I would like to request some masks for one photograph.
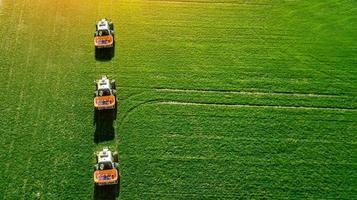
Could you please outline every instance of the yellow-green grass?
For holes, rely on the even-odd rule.
[[[263,0],[179,0],[175,1],[117,0],[0,0],[0,79],[1,85],[0,104],[0,199],[93,199],[92,166],[95,162],[94,152],[104,146],[119,150],[121,165],[121,186],[120,199],[193,199],[286,198],[290,199],[319,198],[354,199],[357,193],[357,85],[356,2],[345,0],[287,1]],[[115,139],[96,143],[94,139],[92,97],[94,88],[93,80],[105,74],[116,79],[119,99],[118,120],[114,123]],[[108,17],[115,23],[116,47],[115,57],[110,61],[95,61],[92,41],[95,21],[102,17]]]

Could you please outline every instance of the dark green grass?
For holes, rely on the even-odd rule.
[[[94,162],[94,152],[104,146],[119,149],[122,173],[120,199],[189,199],[286,198],[290,199],[313,198],[355,199],[357,192],[356,171],[357,113],[356,2],[346,0],[312,1],[283,1],[261,0],[247,1],[231,0],[125,1],[31,0],[0,0],[0,81],[1,85],[0,103],[0,199],[93,199],[92,166]],[[92,105],[93,81],[104,73],[116,79],[120,101],[118,119],[114,125],[116,136],[114,140],[95,144]],[[116,32],[116,56],[109,62],[95,61],[92,41],[94,21],[102,17],[109,17],[114,21]]]

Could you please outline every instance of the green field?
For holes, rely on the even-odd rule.
[[[0,199],[98,199],[94,194],[92,176],[94,152],[105,146],[117,149],[120,155],[121,183],[120,199],[357,199],[357,1],[347,0],[149,0],[0,0],[0,128]],[[106,74],[117,81],[119,100],[118,118],[113,125],[115,137],[98,143],[94,142],[93,109],[92,100],[94,88],[93,81]],[[93,36],[95,21],[106,16],[115,23],[116,47],[115,57],[110,61],[96,61],[94,57]],[[112,127],[108,126],[105,131],[110,132]]]

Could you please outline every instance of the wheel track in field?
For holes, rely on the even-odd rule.
[[[32,57],[33,45],[34,37],[34,33],[29,33],[31,34],[30,45],[29,44],[27,55],[25,67],[26,71],[24,72],[28,73],[28,67],[30,66],[30,62]],[[26,191],[28,184],[29,178],[26,176],[23,177],[22,193],[21,195],[24,200],[26,197]],[[31,162],[33,157],[34,156],[30,155],[27,161],[26,166],[26,172],[28,172],[32,163]],[[22,95],[25,87],[25,82],[24,80],[21,90],[20,89]],[[32,141],[34,134],[31,134]],[[37,128],[35,130],[37,133]],[[37,3],[36,5],[38,5]],[[21,103],[21,100],[20,101]]]
[[[16,28],[15,39],[14,44],[17,48],[18,42],[20,25],[22,20],[23,20],[23,13],[26,7],[26,1],[24,1],[21,6],[20,12],[18,18],[16,18],[16,13],[14,7],[11,15],[11,19],[14,18],[16,19],[14,21],[18,20],[18,22]],[[15,63],[15,60],[13,59],[10,65],[10,70],[9,74],[8,79],[11,80],[13,76],[13,71]],[[21,109],[17,109],[16,113],[15,114],[15,124],[17,125],[19,122]],[[14,141],[15,140],[11,141],[10,147],[8,151],[9,155],[11,155],[14,150]],[[10,163],[8,163],[4,166],[6,166],[4,170],[4,174],[8,174],[9,169],[10,167]],[[6,200],[7,189],[8,191],[9,184],[7,184],[4,188],[4,197]],[[22,89],[20,95],[19,102],[20,104],[23,100],[24,94]],[[9,91],[9,89],[11,81],[8,81],[5,88],[6,88],[5,91]],[[21,85],[21,88],[25,88],[25,81],[23,81]],[[5,48],[7,51],[10,46],[10,45]],[[28,66],[28,62],[27,61],[26,66],[27,67]],[[15,50],[13,51],[16,51],[16,47]]]
[[[48,51],[50,52],[47,52],[46,62],[44,66],[43,77],[44,82],[48,82],[49,77],[49,73],[51,61],[51,57],[53,53],[54,52]],[[30,65],[31,55],[33,47],[34,34],[31,34],[31,40],[27,55],[26,64],[25,69],[27,70]],[[25,176],[23,180],[22,193],[22,198],[26,198],[26,190],[28,185],[28,179],[32,179],[34,177],[29,177],[29,178]],[[33,118],[38,119],[35,121],[41,120],[41,115],[43,115],[44,109],[43,107],[39,106],[40,107],[36,107],[36,116]],[[37,125],[31,135],[31,142],[33,139],[35,135],[36,137],[39,132],[39,128]],[[31,161],[33,157],[31,154],[26,165],[26,171],[29,171],[28,170],[31,165]],[[56,31],[56,23],[53,23],[52,31],[55,35]],[[56,22],[58,18],[58,10],[56,6],[55,20]],[[42,105],[44,100],[42,99],[41,98],[38,105]],[[25,84],[24,80],[21,91],[24,91]],[[43,183],[40,183],[41,187],[43,187]],[[52,170],[56,171],[56,167]],[[37,5],[41,5],[38,3],[34,4]],[[52,124],[48,125],[52,127]],[[35,10],[38,10],[38,6],[37,9]]]
[[[343,144],[356,145],[357,141],[348,141],[344,142],[331,140],[321,139],[306,139],[286,138],[281,139],[266,137],[268,138],[246,137],[241,137],[221,136],[206,136],[205,132],[195,131],[195,133],[199,133],[203,134],[198,136],[188,135],[190,136],[180,134],[179,132],[170,132],[170,134],[166,134],[162,136],[165,137],[185,138],[201,139],[218,140],[239,141],[247,141],[264,142],[268,141],[269,142],[282,142],[299,143],[303,143],[334,144]],[[147,137],[158,137],[156,136],[144,136]]]
[[[150,104],[165,105],[171,105],[194,106],[212,106],[219,107],[242,108],[249,108],[272,109],[289,109],[314,110],[319,110],[341,112],[353,112],[357,111],[357,108],[352,108],[332,106],[315,106],[293,105],[266,105],[260,104],[238,103],[211,102],[199,101],[193,101],[172,99],[158,98],[153,98],[146,100],[136,100],[141,102],[132,106],[131,106],[126,110],[122,111],[123,115],[120,119],[120,127],[122,127],[124,123],[130,114],[136,111],[139,107]],[[154,91],[164,91],[187,92],[193,91],[202,92],[221,92],[223,91],[207,90],[209,91],[195,90],[169,89],[154,89]],[[123,99],[124,103],[134,101],[133,99],[140,96],[144,94],[149,91],[142,91],[124,100]],[[300,94],[296,92],[295,96],[300,96],[335,97],[337,96],[332,95]],[[233,91],[240,94],[259,94],[268,95],[272,93],[263,93],[261,92],[256,93]],[[289,93],[274,93],[272,94],[279,95],[292,95]],[[232,91],[227,91],[231,93]]]
[[[163,92],[189,93],[215,93],[244,95],[271,96],[277,96],[284,97],[282,96],[290,97],[288,96],[305,97],[327,97],[332,98],[345,97],[349,97],[349,96],[333,94],[304,93],[288,92],[273,92],[255,91],[233,90],[224,90],[202,89],[191,89],[173,88],[155,87],[157,88],[135,87],[117,87],[125,89],[126,88],[140,89],[144,90],[132,95],[125,99],[123,99],[123,102],[131,101],[138,97],[139,97],[150,91]],[[319,109],[342,110],[355,110],[355,108],[332,107],[324,106],[326,107],[313,106],[291,105],[293,106],[281,105],[273,105],[251,104],[225,103],[198,102],[182,101],[178,101],[170,99],[166,101],[169,102],[178,104],[179,103],[189,105],[199,105],[197,104],[207,105],[245,107],[251,107],[274,108],[292,108],[299,109],[297,108],[314,109]],[[154,102],[161,103],[165,102],[158,99],[154,99],[152,100],[142,100],[142,102],[130,108],[124,113],[131,112],[136,108],[140,106],[145,104]]]
[[[273,165],[280,164],[299,165],[303,164],[310,165],[326,165],[324,166],[332,165],[353,166],[357,166],[357,163],[341,162],[331,161],[327,162],[306,160],[297,160],[299,161],[287,160],[283,161],[278,159],[276,160],[269,159],[265,158],[264,159],[260,159],[260,161],[245,161],[243,162],[240,160],[237,161],[236,158],[231,158],[229,159],[221,157],[216,157],[194,156],[159,156],[151,155],[150,159],[154,158],[158,160],[163,160],[168,161],[173,160],[178,161],[176,160],[185,161],[199,160],[220,161],[226,161],[239,162],[250,165]],[[130,156],[126,158],[135,158],[138,160],[148,160],[148,158],[147,157],[143,158],[142,156],[130,155]]]
[[[183,92],[190,93],[188,92],[197,93],[223,93],[238,94],[257,95],[261,95],[282,96],[290,96],[311,97],[352,97],[349,95],[342,94],[328,93],[304,93],[300,92],[280,91],[270,91],[272,92],[261,90],[259,92],[259,88],[250,88],[253,90],[239,89],[216,89],[194,88],[187,88],[189,89],[181,88],[159,87],[154,87],[122,86],[117,86],[117,88],[128,89],[134,89],[143,90],[141,92],[131,96],[128,99],[148,91],[152,91],[173,92]]]
[[[202,89],[186,89],[166,88],[156,88],[157,91],[179,92],[187,92],[206,93],[224,93],[239,94],[258,95],[286,96],[292,96],[311,97],[336,97],[341,95],[332,94],[328,94],[310,93],[306,93],[286,92],[272,92],[254,91],[234,90],[222,90]]]
[[[192,101],[172,99],[159,98],[155,98],[154,94],[152,99],[145,100],[136,100],[140,102],[140,103],[131,106],[126,110],[122,111],[123,117],[120,118],[121,120],[120,126],[122,126],[129,114],[133,112],[138,108],[144,105],[150,104],[173,105],[201,106],[219,106],[223,107],[248,108],[280,109],[294,109],[317,110],[344,111],[356,111],[356,108],[352,108],[332,106],[315,106],[293,105],[268,105],[258,104],[236,103],[213,102],[199,101]],[[233,94],[269,96],[284,96],[288,97],[290,96],[301,97],[330,98],[349,97],[351,96],[332,94],[306,93],[288,92],[273,92],[255,91],[233,90],[226,90],[204,89],[187,89],[177,88],[155,87],[151,88],[143,87],[121,86],[120,88],[125,89],[130,88],[134,89],[143,90],[137,93],[132,95],[125,99],[123,99],[123,103],[136,101],[134,100],[148,92],[164,92],[187,93],[212,93]]]
[[[24,2],[22,6],[18,15],[20,17],[16,18],[16,13],[17,15],[16,9],[13,7],[11,15],[11,19],[13,19],[14,18],[13,22],[10,24],[16,24],[15,32],[14,45],[12,45],[16,47],[18,46],[19,32],[20,32],[19,30],[21,26],[21,22],[23,17],[23,13],[25,9],[26,5],[26,2]],[[9,66],[10,70],[9,69],[8,79],[11,80],[13,75],[14,71],[15,60],[13,58]],[[14,52],[10,52],[9,49],[11,47],[11,43],[10,45],[3,45],[5,46],[5,50],[11,54],[14,54],[17,48],[13,48],[14,50]],[[9,89],[10,84],[10,80],[6,86],[5,91],[8,91]],[[6,37],[3,37],[3,39],[4,41]]]
[[[300,106],[296,105],[296,106],[275,105],[268,105],[252,104],[248,104],[228,103],[220,103],[214,102],[216,103],[206,102],[193,102],[189,101],[173,100],[165,100],[163,101],[159,101],[156,103],[160,104],[165,105],[181,105],[202,106],[219,106],[243,108],[245,107],[248,108],[265,108],[286,109],[296,109],[317,110],[323,110],[344,111],[357,111],[357,109],[355,108],[349,108],[329,107],[305,106]]]

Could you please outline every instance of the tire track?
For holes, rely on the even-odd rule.
[[[19,16],[18,21],[19,22],[17,26],[16,25],[15,43],[14,41],[15,45],[13,46],[17,47],[18,43],[19,31],[21,22],[23,17],[23,13],[26,7],[26,1],[24,1],[21,7]],[[10,65],[10,70],[8,79],[10,80],[12,79],[14,64],[15,66],[15,61],[14,58]],[[21,103],[23,100],[24,95],[23,90],[23,89],[25,86],[25,82],[23,79],[21,86],[22,89],[20,93],[19,102]],[[15,124],[18,125],[19,123],[21,109],[15,109],[17,110],[15,116]],[[12,153],[14,150],[14,140],[12,140],[8,152],[9,155],[12,155]],[[5,168],[4,171],[5,173],[3,174],[8,174],[10,167],[10,163],[7,163]],[[6,200],[6,194],[10,184],[7,184],[4,189],[4,197]],[[5,88],[5,91],[9,91],[10,83],[13,81],[8,81]],[[14,8],[12,14],[16,13],[15,12],[15,8]],[[15,53],[17,48],[13,48],[15,49],[14,51]],[[15,15],[12,15],[13,18]]]
[[[296,165],[306,164],[307,165],[322,165],[329,166],[333,165],[350,166],[357,166],[357,163],[339,162],[334,162],[332,161],[326,162],[307,160],[297,160],[299,161],[285,160],[284,158],[284,161],[279,159],[274,160],[270,159],[259,159],[262,161],[244,161],[244,164],[253,165],[275,165],[279,164],[279,165],[283,164]],[[198,161],[202,160],[215,161],[224,161],[243,162],[234,158],[212,157],[202,156],[175,156],[171,155],[169,156],[165,156],[151,155],[151,159],[161,160],[168,161],[176,160],[185,161]],[[131,155],[126,158],[131,159],[143,160],[147,161],[149,159],[146,157],[144,157],[136,155]]]
[[[228,103],[220,103],[200,102],[196,102],[184,101],[164,99],[156,98],[158,99],[153,99],[144,101],[140,103],[130,107],[130,108],[123,112],[125,114],[119,119],[120,123],[120,129],[122,129],[122,127],[127,119],[131,113],[135,112],[138,108],[142,106],[151,104],[164,105],[172,105],[195,106],[208,106],[223,107],[240,108],[244,108],[277,109],[288,109],[299,110],[297,109],[304,110],[319,110],[324,111],[329,110],[327,111],[344,112],[356,112],[357,110],[357,109],[353,108],[348,108],[328,107],[306,106],[293,106],[271,105],[248,104]]]
[[[180,101],[162,100],[164,101],[160,101],[156,102],[159,104],[166,105],[180,105],[201,106],[217,106],[226,107],[247,108],[263,108],[284,109],[294,109],[315,110],[324,110],[341,111],[345,112],[346,111],[357,111],[357,109],[353,108],[348,108],[328,107],[307,106],[289,106],[273,105],[269,105],[249,104],[245,104],[225,103],[219,103],[199,102]]]
[[[179,88],[157,87],[150,87],[130,86],[117,86],[117,88],[128,89],[137,89],[146,90],[140,93],[142,93],[148,91],[169,92],[181,92],[190,93],[188,92],[197,93],[226,93],[237,94],[258,95],[266,95],[287,96],[309,97],[336,97],[334,98],[341,97],[352,97],[348,95],[343,95],[332,93],[304,93],[289,91],[262,91],[264,90],[258,91],[261,89],[257,88],[253,88],[253,89],[257,89],[256,91],[252,90],[236,89],[211,89],[201,88],[203,89],[195,88],[189,88],[187,89],[183,88]]]
[[[8,49],[12,48],[15,51],[10,53],[12,54],[15,54],[18,44],[18,40],[20,31],[19,31],[20,29],[24,11],[26,6],[26,2],[23,2],[18,15],[19,16],[17,20],[16,17],[16,10],[14,5],[13,7],[11,17],[11,18],[15,18],[15,19],[11,21],[18,21],[13,23],[16,24],[17,24],[15,29],[16,33],[15,34],[14,45],[9,45],[5,48],[7,52],[11,52]],[[14,70],[15,60],[14,58],[9,66],[10,70],[9,71],[8,80],[11,80],[13,76]],[[9,89],[10,84],[8,84],[12,81],[9,81],[5,88],[5,91],[8,91]],[[5,38],[7,37],[2,37]]]
[[[131,113],[137,109],[138,108],[144,105],[152,103],[159,101],[158,99],[152,99],[154,100],[150,100],[144,101],[131,107],[126,111],[124,113],[123,117],[122,117],[118,120],[122,122],[120,122],[120,127],[122,127],[124,123],[129,115]],[[121,129],[123,128],[119,128]]]
[[[238,141],[245,141],[266,142],[283,142],[300,143],[304,143],[333,144],[341,144],[356,145],[357,141],[350,141],[346,142],[336,141],[327,140],[319,139],[314,139],[310,140],[306,139],[286,138],[281,139],[275,138],[266,138],[246,137],[234,137],[214,136],[204,136],[204,133],[202,136],[198,136],[190,135],[190,136],[178,134],[165,134],[167,135],[163,135],[163,137],[167,137],[188,138],[198,139],[219,140],[224,140],[233,141],[231,140]],[[203,133],[201,132],[195,132],[198,133]],[[147,137],[151,137],[149,136],[144,136]],[[151,136],[154,137],[158,137],[156,136]],[[172,133],[174,132],[169,132]]]
[[[290,96],[309,97],[340,97],[343,95],[329,94],[309,93],[286,92],[264,92],[254,91],[234,90],[222,90],[202,89],[188,89],[168,88],[156,88],[156,91],[181,92],[187,92],[206,93],[224,93],[239,94],[258,95],[271,95],[286,96]]]
[[[48,84],[49,82],[49,77],[48,75],[50,67],[51,61],[51,54],[54,52],[50,50],[46,52],[46,61],[44,66],[44,70],[38,73],[41,73],[41,79],[44,83]],[[35,119],[35,121],[39,121],[43,120],[43,113],[47,110],[42,106],[45,100],[46,99],[40,98],[35,109],[33,119]],[[40,132],[41,127],[37,125],[33,127],[34,129],[32,132],[30,137],[32,138],[31,141],[36,141],[34,137],[40,137],[41,131]],[[30,61],[31,55],[33,47],[33,43],[34,35],[33,33],[31,36],[31,49],[30,47],[28,54],[27,52],[28,59],[27,57],[28,64]],[[39,181],[39,185],[41,189],[40,192],[38,189],[36,195],[40,195],[37,197],[44,197],[41,195],[45,195],[41,192],[43,192],[44,183]],[[54,23],[52,28],[51,26],[51,32],[56,30],[55,24]],[[35,4],[38,5],[37,9],[35,10],[40,10],[40,1]],[[57,8],[56,10],[55,17],[56,19],[57,17]],[[34,179],[35,177],[33,176],[28,178],[30,179]],[[34,146],[38,145],[36,142],[35,144],[31,144]],[[32,162],[27,166],[27,167],[31,166]],[[32,154],[31,156],[31,160],[33,158]],[[26,194],[24,193],[24,199]],[[25,191],[26,188],[24,188],[24,192]],[[32,12],[35,13],[37,12]]]
[[[29,68],[32,56],[31,57],[32,53],[34,44],[34,33],[31,32],[30,35],[30,42],[28,50],[27,55],[25,66],[25,73],[28,73],[28,68]],[[22,188],[22,192],[23,194],[21,195],[23,199],[26,199],[26,190],[28,185],[27,183],[31,177],[30,178],[26,176],[25,175],[23,182]],[[26,172],[30,170],[29,169],[32,163],[31,162],[33,157],[34,156],[30,154],[27,163],[26,168]],[[24,80],[21,88],[20,90],[22,95],[25,88],[25,82]],[[22,106],[22,98],[20,98],[20,103]],[[31,134],[32,137],[31,141],[32,141],[34,134]],[[37,5],[39,4],[34,4]]]
[[[351,111],[357,111],[357,108],[349,108],[321,106],[315,106],[293,105],[267,105],[257,104],[235,103],[228,103],[220,102],[222,103],[212,102],[198,102],[181,100],[158,98],[147,100],[143,100],[138,104],[129,107],[126,111],[122,111],[123,115],[120,119],[120,127],[122,127],[130,113],[134,112],[139,107],[148,104],[175,105],[200,106],[216,106],[223,107],[246,108],[252,108],[275,109],[292,109],[315,110],[325,110],[342,112]],[[253,91],[231,90],[218,90],[196,89],[189,89],[167,88],[158,88],[136,87],[125,87],[121,86],[120,88],[126,88],[143,89],[144,91],[139,92],[123,100],[124,105],[125,103],[134,101],[134,99],[139,97],[151,91],[158,92],[166,92],[189,93],[215,93],[232,94],[255,95],[287,96],[306,97],[316,97],[320,98],[327,97],[332,98],[347,97],[349,96],[345,96],[333,94],[301,93],[279,92],[263,92]]]

